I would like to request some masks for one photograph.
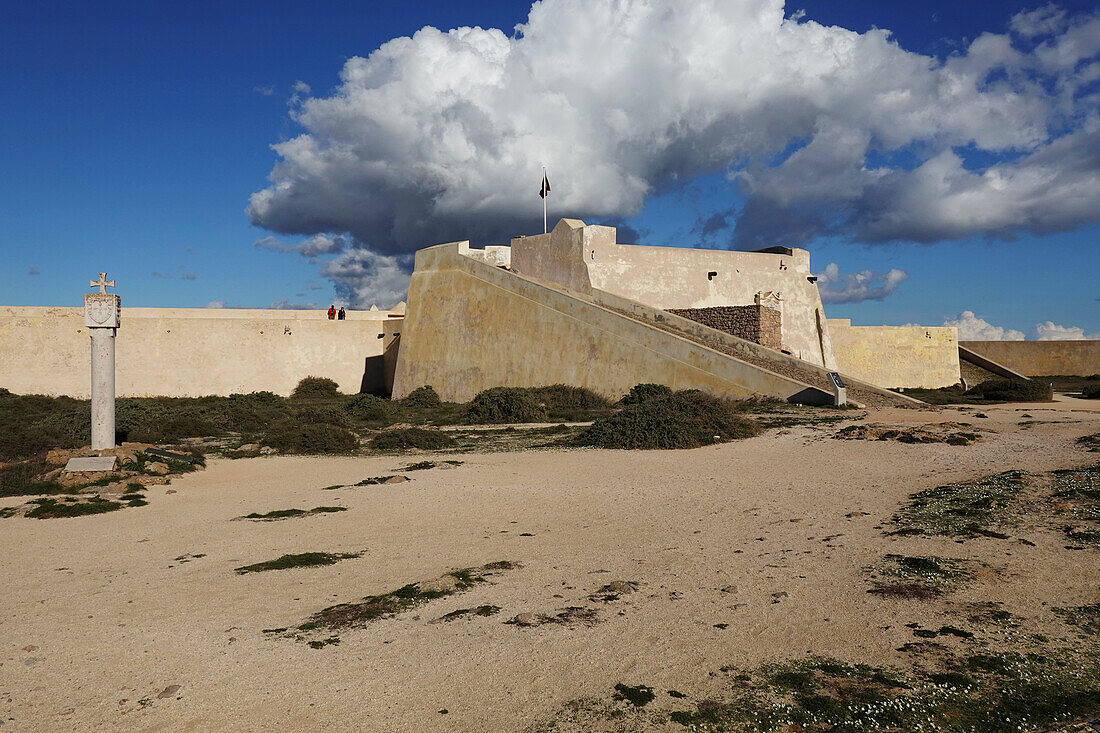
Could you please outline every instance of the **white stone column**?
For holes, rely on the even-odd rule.
[[[115,448],[115,328],[89,328],[91,340],[91,446],[93,450],[106,450]]]
[[[114,287],[114,281],[106,281],[106,273],[100,273],[99,281],[92,281],[91,285],[100,287],[100,293],[85,294],[85,323],[91,339],[91,446],[93,450],[109,450],[115,448],[115,341],[116,331],[120,324],[120,296],[106,293],[106,286]]]

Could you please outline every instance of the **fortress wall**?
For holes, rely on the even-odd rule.
[[[1061,341],[964,341],[959,344],[979,355],[1027,376],[1065,375],[1088,376],[1100,373],[1100,340],[1065,340]]]
[[[797,358],[832,369],[837,367],[816,282],[811,282],[809,252],[794,248],[791,254],[694,249],[616,244],[614,227],[586,226],[582,221],[562,219],[549,234],[512,239],[512,270],[529,277],[554,283],[585,295],[596,289],[664,310],[755,304],[756,293],[771,291],[781,293],[782,346]]]
[[[939,388],[957,384],[960,379],[957,332],[954,327],[929,327],[851,326],[850,319],[828,319],[828,326],[841,371],[858,379],[887,388]]]
[[[388,320],[386,311],[349,312],[347,321],[329,321],[322,311],[218,309],[123,308],[116,343],[116,387],[118,396],[183,396],[224,395],[266,390],[287,396],[302,377],[321,376],[336,380],[342,392],[357,393],[362,388],[367,358],[383,356],[383,323]],[[88,397],[90,388],[90,346],[81,308],[41,307],[0,307],[0,386],[15,392]]]
[[[741,398],[754,395],[793,396],[819,404],[831,401],[831,394],[749,364],[606,309],[590,301],[460,254],[460,242],[418,250],[409,290],[407,315],[401,334],[393,397],[399,399],[423,384],[433,386],[444,400],[466,401],[484,389],[500,386],[540,386],[561,383],[588,388],[616,400],[640,382],[662,383],[675,389],[698,388],[715,394]]]

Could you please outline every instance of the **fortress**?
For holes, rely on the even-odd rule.
[[[332,377],[343,392],[391,392],[396,399],[430,383],[445,400],[465,401],[489,387],[570,383],[616,399],[637,383],[652,382],[733,397],[767,396],[814,405],[832,401],[828,372],[840,372],[854,403],[911,405],[915,401],[888,390],[913,387],[936,388],[991,376],[1100,373],[1100,341],[1054,342],[973,342],[959,345],[955,328],[914,326],[852,326],[848,320],[826,318],[807,250],[782,247],[740,252],[619,244],[615,229],[563,218],[550,233],[513,239],[510,245],[475,249],[462,241],[418,250],[406,305],[386,311],[351,311],[346,321],[331,321],[320,311],[123,308],[117,339],[117,391],[119,396],[195,396],[266,390],[286,395],[303,376]],[[78,307],[0,307],[0,386],[17,393],[89,396],[88,336]]]

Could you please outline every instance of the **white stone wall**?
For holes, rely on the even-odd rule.
[[[225,309],[124,308],[116,343],[116,387],[118,396],[187,396],[220,395],[266,390],[287,396],[305,375],[334,378],[343,393],[359,393],[367,358],[382,355],[384,323],[390,319],[390,311],[349,311],[346,321],[329,321],[323,311],[300,311]],[[90,384],[90,341],[81,308],[49,307],[0,307],[0,386],[13,392],[88,397]]]

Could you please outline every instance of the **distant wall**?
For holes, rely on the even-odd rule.
[[[1062,341],[964,341],[959,343],[975,353],[1027,376],[1062,375],[1088,376],[1100,373],[1100,340],[1066,340]]]
[[[511,266],[515,272],[587,295],[595,288],[663,310],[757,304],[757,294],[780,294],[776,305],[782,313],[781,345],[795,357],[833,369],[836,363],[817,286],[811,272],[809,253],[799,248],[783,252],[740,252],[618,244],[614,227],[588,226],[579,220],[563,219],[547,234],[512,239]]]
[[[852,327],[849,319],[828,319],[828,326],[841,371],[858,379],[887,388],[939,388],[957,384],[960,378],[957,331],[954,327],[870,326]]]
[[[390,319],[387,311],[350,311],[346,321],[329,321],[323,312],[273,310],[123,308],[116,344],[116,388],[118,396],[186,396],[221,395],[266,390],[287,396],[301,378],[313,375],[334,379],[343,393],[358,393],[365,385],[365,378],[386,380],[384,369],[375,376],[368,374],[368,359],[384,355],[384,323]],[[89,339],[81,308],[45,307],[0,307],[0,386],[15,392],[88,397],[90,388]]]

